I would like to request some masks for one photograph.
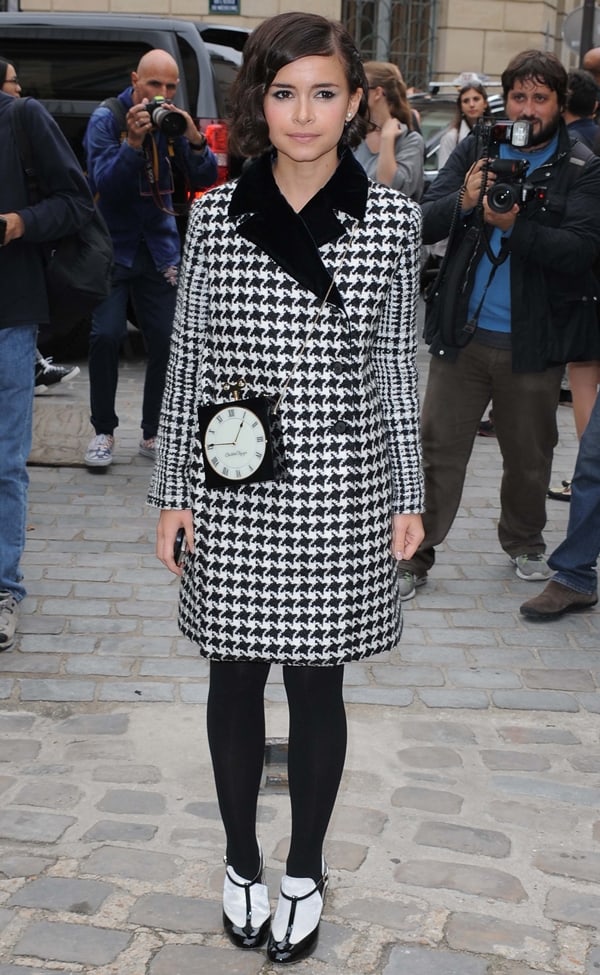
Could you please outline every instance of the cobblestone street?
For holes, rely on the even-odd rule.
[[[501,461],[496,440],[477,437],[459,516],[425,587],[405,607],[405,631],[398,651],[345,668],[350,741],[346,770],[326,849],[332,879],[315,956],[294,967],[299,975],[597,975],[600,970],[600,695],[600,611],[587,612],[550,624],[525,623],[518,607],[544,584],[519,581],[495,537]],[[276,971],[263,952],[235,951],[221,932],[224,839],[217,810],[204,726],[208,666],[176,629],[177,583],[153,556],[156,513],[144,503],[152,463],[137,454],[143,362],[129,359],[120,372],[116,461],[105,474],[91,474],[81,466],[31,466],[29,529],[24,567],[29,594],[23,605],[16,649],[0,655],[0,975],[264,975]],[[276,898],[289,836],[289,809],[278,766],[267,766],[260,804],[260,830],[272,900]],[[53,407],[71,408],[75,426],[87,409],[87,373],[84,364],[76,381],[35,401],[50,430]],[[572,410],[561,406],[553,483],[571,475],[577,450]],[[273,667],[267,690],[269,738],[286,738],[286,710],[280,670]],[[564,537],[569,505],[548,501],[548,551]],[[52,435],[69,437],[68,427]]]

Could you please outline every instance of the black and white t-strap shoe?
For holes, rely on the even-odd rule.
[[[263,945],[268,935],[271,916],[268,889],[262,882],[264,867],[264,859],[261,850],[259,871],[253,880],[247,880],[237,874],[224,858],[226,866],[223,895],[223,923],[225,932],[236,947],[247,949],[259,948]]]
[[[282,880],[279,900],[271,928],[267,950],[267,955],[271,961],[282,964],[294,963],[309,955],[317,944],[321,917],[328,883],[327,865],[323,862],[323,875],[316,885],[312,878],[297,878],[286,875]]]

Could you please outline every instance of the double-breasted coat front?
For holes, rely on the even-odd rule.
[[[186,240],[159,435],[158,455],[148,501],[159,508],[193,510],[195,553],[186,558],[180,589],[179,624],[183,633],[198,645],[201,655],[220,660],[255,660],[297,665],[334,665],[394,648],[402,632],[397,567],[391,551],[391,514],[420,512],[423,506],[418,421],[415,314],[420,240],[420,208],[399,193],[370,181],[348,151],[328,184],[296,215],[275,186],[269,155],[254,162],[237,181],[208,192],[193,208]],[[281,479],[213,489],[205,487],[197,408],[226,400],[222,385],[236,376],[245,379],[245,395],[277,397],[286,388],[280,408],[285,470]],[[333,276],[334,284],[319,313]]]

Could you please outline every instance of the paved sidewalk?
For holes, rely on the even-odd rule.
[[[600,969],[600,751],[599,746],[600,612],[589,612],[547,625],[523,622],[517,609],[542,584],[519,582],[496,540],[500,457],[495,440],[477,438],[460,514],[427,585],[406,608],[404,638],[397,653],[346,668],[350,740],[347,767],[327,846],[332,881],[318,949],[312,958],[294,968],[298,975],[596,975]],[[176,584],[153,556],[156,513],[144,505],[151,464],[136,453],[143,364],[129,361],[121,370],[116,461],[106,474],[92,474],[80,467],[32,467],[28,542],[24,565],[28,588],[16,650],[0,655],[0,975],[265,975],[276,970],[260,952],[236,952],[221,934],[222,839],[204,730],[207,666],[176,630]],[[260,832],[274,901],[289,836],[289,810],[279,766],[267,766],[260,806]],[[576,449],[571,409],[560,407],[555,480],[571,475]],[[274,667],[268,687],[268,735],[277,740],[287,733],[281,672]],[[87,402],[87,376],[62,388],[36,401],[36,411]],[[563,538],[569,505],[549,501],[548,548]]]

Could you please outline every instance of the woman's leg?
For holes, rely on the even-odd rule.
[[[292,816],[291,844],[287,861],[286,874],[291,877],[310,877],[317,883],[322,875],[322,852],[323,842],[336,799],[344,765],[347,737],[346,718],[342,691],[344,666],[328,667],[291,667],[282,668],[290,713],[288,771]]]
[[[568,368],[569,383],[572,395],[572,404],[576,431],[578,439],[580,439],[586,427],[594,407],[600,381],[600,362],[596,361],[569,363]]]
[[[259,874],[260,858],[256,835],[256,817],[258,796],[263,767],[265,742],[264,689],[270,668],[269,664],[249,662],[223,662],[211,661],[207,716],[208,737],[220,810],[227,839],[226,860],[238,875],[249,880]]]

